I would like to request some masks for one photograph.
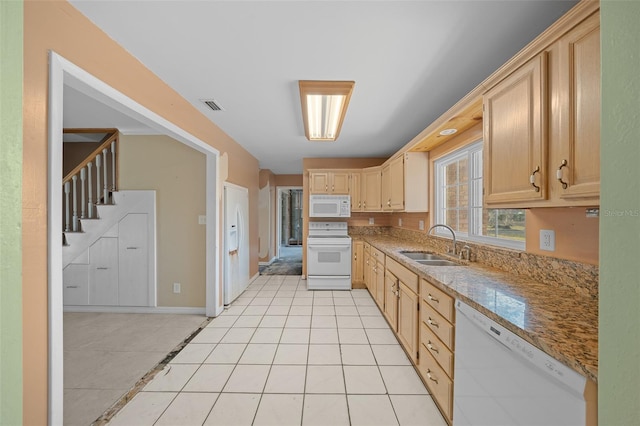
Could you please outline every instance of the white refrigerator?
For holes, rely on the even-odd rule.
[[[247,287],[249,283],[249,217],[248,206],[249,200],[248,189],[234,184],[224,183],[224,283],[223,296],[224,304],[228,305],[240,295]]]

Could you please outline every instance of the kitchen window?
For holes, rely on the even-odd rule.
[[[435,161],[435,223],[446,224],[455,230],[457,237],[477,242],[523,250],[525,249],[525,214],[523,209],[488,209],[483,206],[482,162],[483,154],[483,145],[482,140],[455,151]],[[439,235],[446,236],[451,235],[441,228],[435,228],[434,232]]]

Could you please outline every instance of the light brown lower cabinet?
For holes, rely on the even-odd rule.
[[[424,279],[420,279],[420,337],[418,370],[435,401],[448,423],[452,425],[453,409],[454,363],[455,319],[454,299]]]
[[[397,332],[398,312],[398,289],[399,283],[397,277],[388,271],[385,271],[384,288],[385,301],[383,313],[393,330]]]
[[[453,381],[443,370],[427,348],[421,342],[420,349],[420,361],[418,365],[418,370],[425,380],[428,388],[438,406],[448,422],[452,424],[453,406]]]

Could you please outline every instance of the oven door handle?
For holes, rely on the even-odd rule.
[[[324,251],[328,250],[335,251],[347,251],[352,247],[349,245],[312,245],[308,244],[308,249],[311,250],[320,250]]]

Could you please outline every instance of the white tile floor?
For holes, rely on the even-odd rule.
[[[376,305],[366,290],[339,291],[306,291],[306,282],[297,276],[259,276],[251,284],[245,293],[195,337],[167,366],[112,419],[111,425],[345,425],[446,425],[442,417]]]

